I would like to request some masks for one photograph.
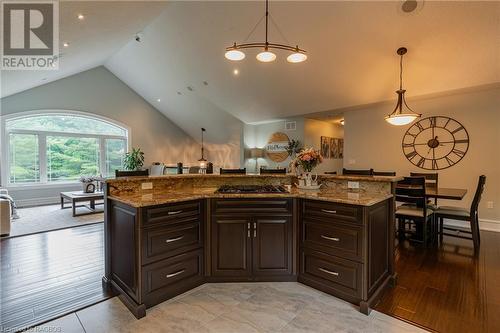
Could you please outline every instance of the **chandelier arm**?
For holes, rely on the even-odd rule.
[[[266,15],[265,33],[265,41],[267,47],[268,41],[268,24],[269,12],[268,10],[269,2],[270,1],[266,0],[266,12],[265,17]]]
[[[400,85],[399,89],[402,90],[403,73],[403,54],[401,54],[400,57]]]
[[[228,51],[238,49],[257,48],[266,47],[270,48],[279,49],[296,52],[297,51],[303,53],[304,53],[308,52],[304,50],[290,45],[286,45],[277,43],[271,43],[259,42],[255,42],[253,43],[236,44],[236,46],[232,45],[233,46],[226,47],[226,51]]]

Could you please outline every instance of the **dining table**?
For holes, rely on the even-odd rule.
[[[426,190],[426,196],[429,198],[443,199],[452,200],[462,200],[466,194],[467,193],[467,189],[454,188],[437,188],[427,187]]]

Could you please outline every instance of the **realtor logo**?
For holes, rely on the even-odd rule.
[[[2,49],[1,70],[51,70],[58,69],[59,57],[58,23],[59,17],[57,1],[2,1]]]

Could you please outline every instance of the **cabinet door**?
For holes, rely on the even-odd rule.
[[[289,275],[292,273],[292,225],[290,217],[283,217],[275,216],[273,217],[254,217],[252,222],[253,254],[253,268],[254,276]]]
[[[249,219],[242,217],[216,217],[213,218],[212,227],[212,272],[214,276],[239,277],[250,277],[252,272],[251,261],[251,225]]]

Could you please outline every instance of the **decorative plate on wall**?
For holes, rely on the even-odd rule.
[[[440,170],[448,168],[458,163],[467,153],[469,146],[469,136],[467,131],[461,123],[451,118],[443,116],[435,116],[422,119],[411,126],[404,135],[402,142],[403,153],[411,163],[420,168],[428,170]]]
[[[286,160],[289,156],[286,148],[289,142],[289,137],[285,133],[277,132],[272,134],[268,141],[268,143],[265,148],[268,158],[275,162],[282,162]]]

